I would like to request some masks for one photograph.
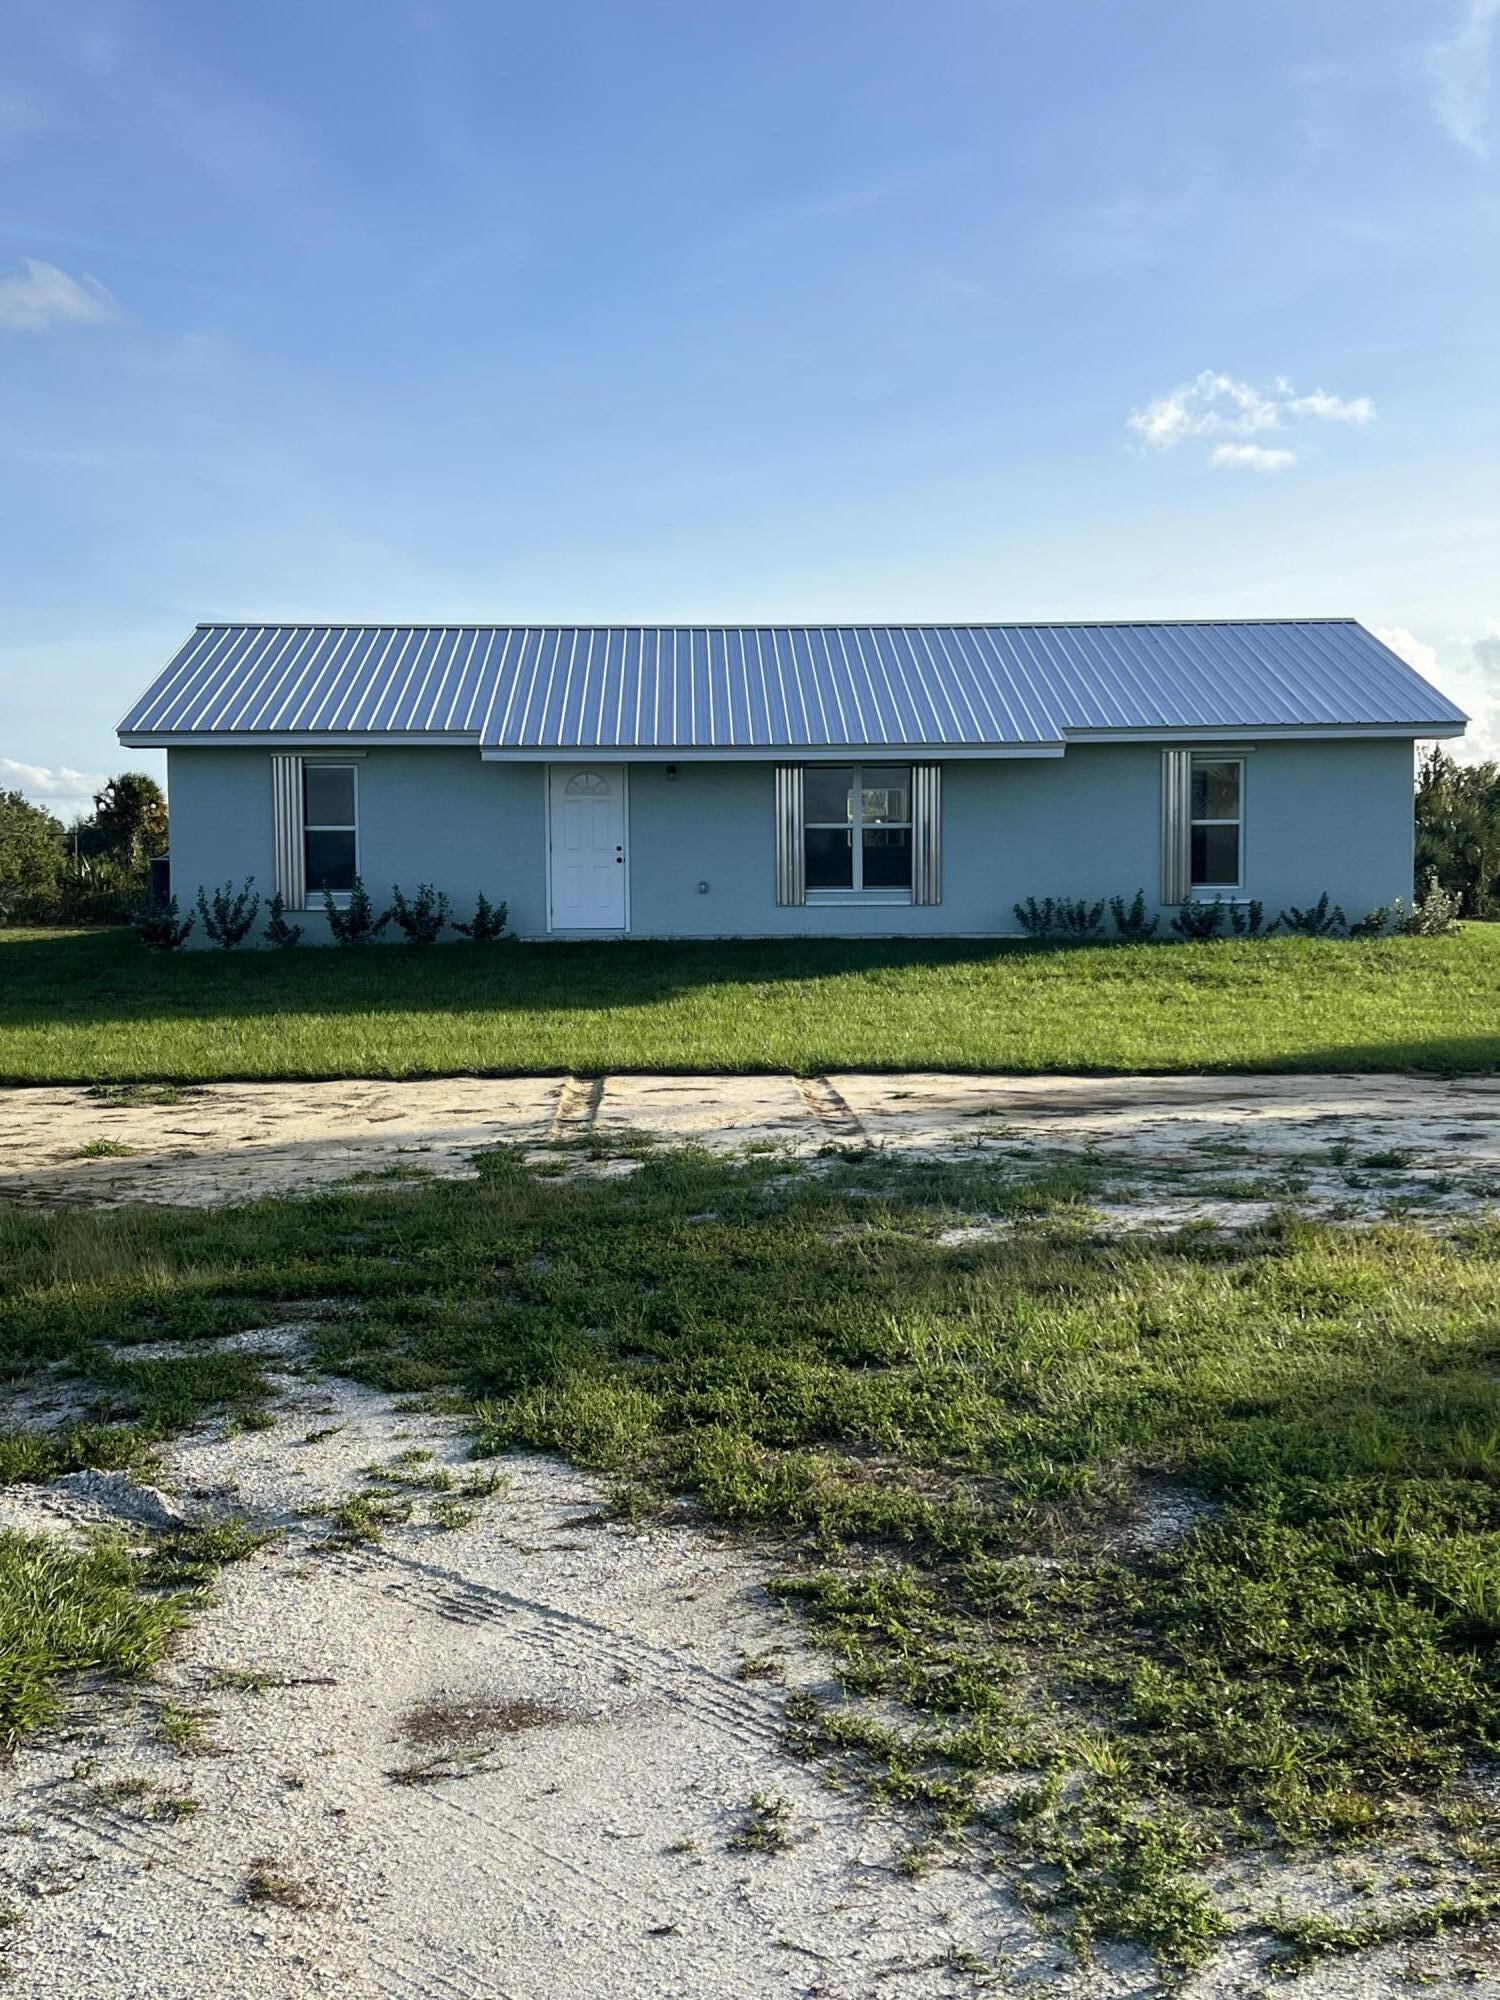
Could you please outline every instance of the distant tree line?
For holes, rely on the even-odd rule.
[[[1460,913],[1467,918],[1500,919],[1500,763],[1461,765],[1434,745],[1419,765],[1416,788],[1415,874],[1419,886],[1435,875],[1441,887],[1459,899]]]
[[[150,861],[167,850],[167,806],[161,787],[145,773],[126,772],[110,779],[94,797],[92,813],[78,815],[70,826],[17,791],[0,791],[0,924],[112,923],[121,921],[148,896]]]

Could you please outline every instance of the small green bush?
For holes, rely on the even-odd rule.
[[[284,899],[279,890],[273,894],[268,907],[268,921],[262,933],[264,941],[274,947],[288,949],[295,946],[303,936],[303,927],[286,922]]]
[[[1100,936],[1105,905],[1103,899],[1090,904],[1086,899],[1055,898],[1049,895],[1040,904],[1034,896],[1028,896],[1023,903],[1013,904],[1013,912],[1022,930],[1032,937],[1066,936],[1081,941]]]
[[[341,910],[336,903],[332,893],[325,890],[324,901],[331,934],[338,945],[345,948],[359,948],[373,939],[391,920],[391,911],[384,911],[377,916],[361,877],[355,875],[347,906]]]
[[[1057,926],[1061,934],[1081,941],[1097,937],[1102,934],[1105,904],[1103,899],[1090,903],[1082,899],[1061,899],[1057,906]]]
[[[1339,906],[1330,904],[1330,897],[1325,890],[1316,904],[1307,908],[1292,906],[1282,911],[1277,921],[1278,925],[1292,934],[1314,937],[1336,936],[1347,932],[1348,926],[1344,912]]]
[[[393,885],[391,916],[411,947],[420,949],[428,947],[436,942],[448,918],[449,904],[447,896],[427,883],[422,883],[413,898],[408,899],[398,885]]]
[[[132,910],[130,921],[142,944],[152,950],[175,950],[182,946],[193,926],[194,918],[191,912],[185,919],[181,919],[177,897],[173,895],[165,899],[154,899]]]
[[[1460,897],[1442,887],[1435,871],[1428,874],[1425,893],[1397,925],[1403,935],[1438,936],[1450,934],[1458,929]]]
[[[207,935],[213,943],[226,950],[238,946],[248,934],[260,909],[261,898],[254,890],[254,876],[247,878],[242,888],[236,891],[232,881],[214,889],[210,898],[200,884],[197,897],[197,910]]]
[[[1138,889],[1128,906],[1121,895],[1111,898],[1109,906],[1117,935],[1123,940],[1131,942],[1144,942],[1156,934],[1160,921],[1160,914],[1147,917],[1145,889]]]
[[[1171,928],[1178,936],[1189,941],[1208,941],[1222,930],[1225,913],[1223,898],[1216,896],[1212,901],[1188,900],[1171,920]]]
[[[478,897],[474,916],[471,921],[452,919],[452,927],[476,943],[495,942],[505,935],[508,915],[508,905],[504,900],[493,906],[481,891]]]

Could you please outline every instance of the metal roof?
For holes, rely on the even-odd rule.
[[[465,626],[211,623],[201,624],[118,726],[126,743],[254,741],[426,741],[476,744],[486,756],[517,756],[561,750],[723,755],[854,748],[1046,752],[1079,737],[1258,730],[1362,730],[1456,734],[1467,717],[1353,619],[1065,624],[862,624],[818,626]]]

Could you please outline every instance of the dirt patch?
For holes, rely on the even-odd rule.
[[[486,1743],[530,1729],[556,1727],[578,1718],[565,1707],[526,1696],[492,1699],[469,1699],[439,1696],[417,1705],[401,1718],[396,1733],[401,1740],[418,1747],[453,1747]]]

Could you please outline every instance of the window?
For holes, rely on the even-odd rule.
[[[807,893],[860,894],[874,891],[897,897],[910,894],[912,882],[911,766],[882,765],[808,766],[804,770],[803,822]]]
[[[326,890],[337,897],[350,893],[357,870],[357,791],[356,768],[353,764],[325,764],[309,762],[303,766],[305,883],[307,898],[320,900]]]
[[[1194,755],[1191,764],[1190,789],[1190,887],[1213,890],[1238,889],[1243,883],[1243,789],[1244,767],[1242,759]]]

